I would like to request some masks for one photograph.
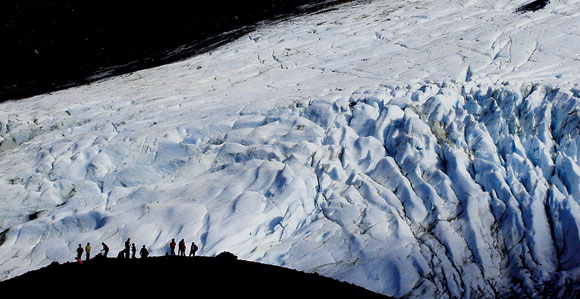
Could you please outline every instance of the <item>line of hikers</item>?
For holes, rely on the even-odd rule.
[[[131,242],[129,237],[125,242],[125,248],[118,253],[117,258],[123,258],[127,259],[131,258],[135,259],[137,250],[135,243]],[[77,261],[82,262],[82,258],[83,252],[85,255],[85,260],[89,260],[91,257],[91,252],[92,248],[89,241],[85,247],[80,244],[76,251],[77,251]],[[178,256],[186,256],[186,244],[183,238],[179,243],[179,247]],[[109,251],[109,247],[103,241],[102,245],[103,249],[101,251],[97,256],[107,258]],[[176,256],[175,251],[176,245],[175,239],[171,239],[173,240],[169,243],[170,251],[170,256]],[[141,258],[146,258],[149,256],[149,252],[144,244],[139,253]],[[197,245],[193,241],[190,248],[189,256],[195,256],[198,249]]]
[[[186,244],[183,238],[179,243],[178,254],[180,256],[186,256],[185,251],[186,253]],[[175,256],[175,249],[177,244],[173,238],[169,245],[170,246],[170,250],[171,256]],[[198,249],[197,245],[193,242],[192,243],[190,249],[189,256],[195,256],[196,253]]]

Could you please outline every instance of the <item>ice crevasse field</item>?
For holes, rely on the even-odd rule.
[[[375,1],[347,3],[329,11],[266,24],[227,45],[183,61],[102,80],[95,83],[0,104],[0,279],[4,280],[52,263],[72,261],[76,246],[90,242],[96,252],[105,241],[116,254],[127,238],[150,249],[151,255],[164,255],[171,238],[197,242],[200,255],[212,256],[228,250],[240,258],[312,272],[357,284],[373,291],[396,297],[499,297],[514,295],[565,297],[579,292],[580,264],[580,148],[580,1],[554,0],[538,11],[515,12],[528,1],[472,1]]]

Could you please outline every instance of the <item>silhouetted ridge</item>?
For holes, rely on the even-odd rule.
[[[168,292],[173,296],[182,294],[195,297],[202,296],[210,296],[205,298],[246,298],[273,298],[278,297],[315,298],[385,298],[387,297],[354,285],[318,275],[275,266],[240,260],[232,253],[223,253],[215,257],[153,257],[145,259],[136,259],[96,258],[82,264],[73,262],[64,264],[54,263],[46,267],[0,283],[1,292],[15,291],[29,295],[52,295],[76,297],[89,293],[110,295],[129,294],[133,299],[142,296],[150,296],[152,291]]]

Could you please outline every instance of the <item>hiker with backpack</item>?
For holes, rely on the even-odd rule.
[[[185,256],[186,247],[184,239],[182,239],[179,243],[179,248],[178,255],[181,256]]]
[[[77,261],[81,261],[83,252],[84,252],[84,249],[80,243],[79,246],[76,251],[77,251]]]
[[[195,256],[196,253],[198,249],[197,245],[193,242],[192,242],[189,255],[191,258],[191,256]]]
[[[87,262],[90,258],[91,250],[92,249],[90,243],[87,243],[86,248],[85,246],[86,256],[86,257]]]
[[[141,258],[147,258],[149,253],[144,244],[140,251]]]
[[[108,254],[109,250],[108,246],[103,242],[102,245],[103,247],[104,248],[100,251],[105,253],[102,255],[106,258]]]
[[[172,239],[171,244],[170,242],[169,246],[170,244],[171,256],[175,256],[175,251],[176,243],[174,239]]]

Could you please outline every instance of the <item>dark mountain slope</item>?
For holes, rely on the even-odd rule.
[[[264,0],[242,1],[209,0],[197,1],[182,0],[162,1],[64,0],[3,0],[0,9],[0,63],[2,67],[0,74],[0,100],[15,99],[86,83],[105,77],[160,65],[188,57],[220,45],[251,31],[253,26],[260,21],[319,10],[341,1],[303,0]]]
[[[385,297],[354,285],[314,274],[306,273],[281,267],[240,260],[228,253],[223,253],[215,257],[153,257],[146,259],[127,260],[112,258],[107,259],[97,258],[81,264],[77,263],[55,264],[0,283],[0,294],[15,291],[19,294],[34,295],[56,295],[60,297],[75,297],[88,295],[127,296],[134,298],[149,298],[155,294],[162,296],[174,296],[183,295],[201,298],[274,298],[278,297],[325,298],[385,298]]]

